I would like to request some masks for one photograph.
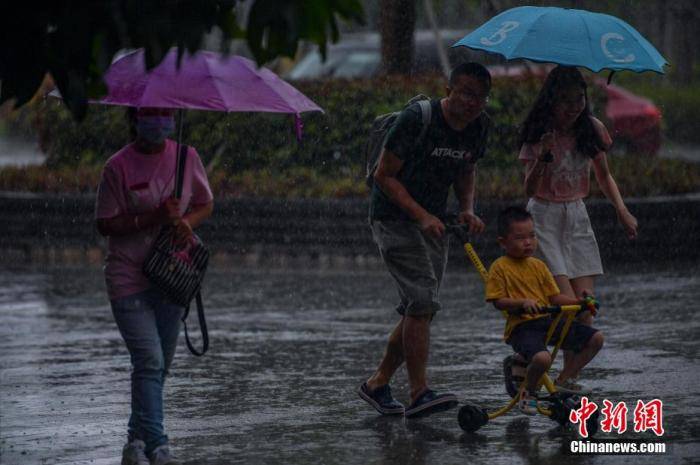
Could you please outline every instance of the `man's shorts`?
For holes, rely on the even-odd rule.
[[[440,308],[438,297],[441,283],[446,267],[449,240],[446,233],[442,238],[437,239],[423,233],[416,223],[396,220],[372,220],[370,224],[375,242],[378,246],[381,256],[396,284],[401,303],[395,308],[399,314],[414,316],[434,315]]]
[[[570,279],[587,276],[603,275],[603,270],[598,246],[584,202],[580,200],[569,202],[551,202],[533,198],[528,202],[527,209],[532,215],[538,242],[538,248],[536,255],[545,262],[554,276],[566,276]]]
[[[553,320],[551,317],[544,317],[518,324],[513,330],[507,342],[513,347],[514,351],[520,354],[528,361],[537,353],[546,350],[545,341],[547,332]],[[598,330],[589,326],[574,321],[571,326],[568,333],[561,346],[562,350],[570,350],[576,353],[580,352],[588,341]],[[561,320],[550,341],[549,345],[555,345],[559,338],[561,330],[564,324],[564,319]]]

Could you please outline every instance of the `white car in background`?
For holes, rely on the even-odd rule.
[[[381,38],[379,33],[375,32],[365,33],[347,33],[342,35],[339,43],[328,45],[326,62],[322,61],[320,53],[314,50],[305,55],[284,77],[291,80],[315,79],[320,78],[352,78],[371,77],[379,74],[381,62]],[[414,34],[415,45],[413,67],[410,74],[440,73],[442,70],[433,30],[418,30]],[[440,36],[451,65],[475,59],[476,53],[464,47],[451,48],[451,45],[464,36],[465,32],[461,30],[440,30]]]

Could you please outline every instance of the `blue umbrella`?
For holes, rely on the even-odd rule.
[[[453,46],[462,46],[502,55],[507,59],[521,58],[539,62],[546,62],[564,65],[585,67],[594,72],[606,69],[614,71],[625,70],[640,72],[649,70],[664,74],[663,66],[668,64],[658,51],[644,37],[625,21],[609,15],[574,9],[524,6],[510,9],[496,16],[457,42]]]

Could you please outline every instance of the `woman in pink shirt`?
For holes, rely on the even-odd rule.
[[[188,240],[195,228],[212,214],[213,198],[201,160],[194,148],[188,147],[182,195],[179,201],[173,197],[176,159],[176,142],[165,138],[174,131],[173,111],[168,109],[142,108],[128,110],[135,126],[136,139],[112,156],[105,165],[98,191],[96,207],[97,230],[109,239],[105,268],[106,285],[114,317],[131,357],[131,414],[128,426],[128,441],[124,447],[122,464],[146,465],[150,463],[167,464],[177,463],[170,453],[163,425],[163,383],[174,356],[183,308],[171,302],[150,284],[142,272],[142,265],[162,225],[175,225],[178,240]]]
[[[525,183],[526,194],[530,199],[528,208],[534,216],[541,252],[563,293],[574,297],[581,296],[584,290],[592,290],[594,276],[602,274],[598,248],[583,201],[589,194],[591,165],[601,190],[616,209],[618,218],[630,239],[636,238],[637,221],[627,209],[607,164],[606,152],[612,141],[604,125],[591,114],[587,93],[587,85],[577,68],[558,66],[550,72],[522,128],[520,158],[526,166]]]
[[[558,66],[550,72],[521,130],[519,159],[525,164],[525,190],[529,198],[528,209],[533,217],[539,242],[539,253],[550,269],[562,293],[579,299],[586,292],[593,292],[594,277],[603,273],[597,242],[583,201],[589,194],[591,165],[601,190],[616,209],[617,216],[629,239],[635,239],[637,232],[637,221],[625,206],[617,185],[608,168],[606,153],[612,142],[605,126],[591,114],[587,92],[587,85],[581,73],[574,67]],[[580,317],[583,323],[590,325],[594,317],[587,312]]]

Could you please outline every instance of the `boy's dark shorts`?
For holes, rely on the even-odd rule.
[[[513,347],[514,351],[522,355],[528,362],[538,352],[546,350],[545,343],[546,334],[553,320],[551,317],[545,317],[522,323],[516,326],[513,330],[507,342]],[[571,326],[568,333],[561,346],[562,350],[570,350],[576,353],[580,352],[590,339],[598,330],[589,326],[574,321]],[[563,318],[550,340],[549,345],[553,346],[557,342],[564,323]]]

